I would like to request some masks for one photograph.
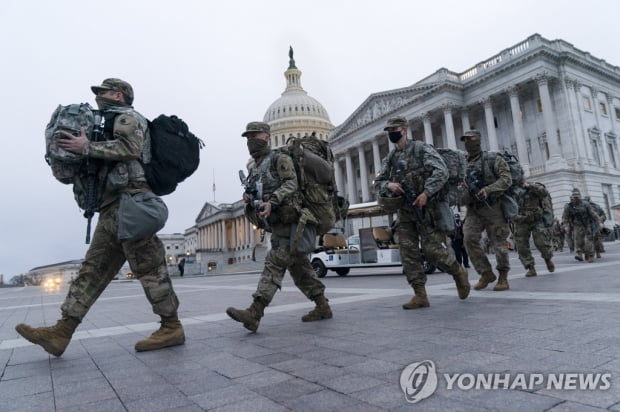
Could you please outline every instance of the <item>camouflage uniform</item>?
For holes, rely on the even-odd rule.
[[[545,187],[537,183],[523,185],[518,192],[517,201],[519,205],[519,214],[513,218],[515,229],[515,235],[514,237],[520,261],[528,271],[526,276],[535,276],[536,272],[534,268],[535,264],[530,248],[530,236],[533,237],[534,243],[540,252],[547,265],[550,272],[554,272],[554,266],[551,260],[553,255],[550,232],[548,228],[544,226],[543,217],[543,210],[541,201],[548,193]]]
[[[565,233],[559,220],[555,217],[551,231],[553,238],[554,247],[556,251],[562,252],[564,247],[565,239]]]
[[[594,234],[593,238],[594,244],[594,248],[597,258],[599,258],[602,256],[600,254],[605,252],[603,241],[603,237],[600,231],[599,228],[593,229]],[[599,205],[591,201],[589,196],[585,196],[583,200],[588,201],[595,211],[599,218],[600,223],[604,223],[606,221],[607,217],[602,207]]]
[[[133,100],[133,91],[127,82],[117,79],[105,79],[101,86],[92,86],[95,95],[101,90],[121,91],[125,97],[125,103],[105,107],[104,113],[114,113],[105,119],[113,120],[113,129],[105,129],[105,141],[88,141],[82,153],[85,157],[102,161],[99,170],[100,216],[90,245],[76,278],[72,282],[61,309],[63,321],[75,329],[95,302],[127,260],[132,271],[139,280],[154,313],[162,317],[162,328],[156,333],[161,338],[163,329],[175,331],[174,343],[164,345],[169,346],[183,343],[185,338],[177,314],[179,303],[169,278],[165,261],[165,251],[161,241],[156,235],[136,241],[118,241],[119,206],[121,194],[126,193],[133,194],[150,191],[140,161],[150,157],[150,143],[145,136],[147,125],[146,119],[130,106]],[[157,349],[164,346],[152,345],[151,337],[136,344],[136,351]],[[49,352],[59,357],[64,349],[51,352],[46,346],[47,342],[36,342],[32,339],[33,331],[29,328],[27,339],[43,346]]]
[[[495,253],[497,264],[496,268],[501,278],[493,290],[504,290],[508,288],[507,275],[510,268],[506,240],[511,231],[503,215],[499,199],[506,190],[511,186],[512,180],[509,166],[501,156],[496,156],[493,164],[485,159],[486,165],[482,165],[484,153],[478,150],[468,150],[467,175],[475,174],[480,177],[484,190],[487,195],[486,202],[479,199],[468,190],[463,191],[461,202],[467,206],[467,213],[464,223],[464,242],[471,261],[481,278],[474,289],[482,289],[496,279],[489,261],[480,243],[482,232],[486,231],[490,244],[491,250]],[[480,132],[473,130],[465,133],[461,139],[472,138],[480,139]]]
[[[256,182],[261,182],[263,186],[262,202],[272,204],[271,212],[267,218],[268,226],[267,230],[271,232],[271,248],[265,259],[265,265],[260,277],[256,292],[252,295],[255,300],[247,310],[241,310],[229,307],[226,313],[233,319],[243,323],[246,328],[255,332],[264,313],[264,308],[270,304],[277,290],[281,289],[283,279],[287,268],[295,284],[308,299],[315,301],[318,307],[302,318],[303,322],[331,318],[332,314],[324,294],[325,286],[316,276],[307,254],[291,250],[291,235],[294,223],[298,221],[300,208],[297,177],[292,159],[286,154],[272,150],[266,146],[259,154],[253,154],[254,166],[250,169],[248,179],[249,186],[255,187]],[[269,125],[262,122],[250,122],[242,136],[254,133],[270,133]],[[254,209],[252,203],[246,203],[245,214],[252,223],[264,229],[266,225],[257,216],[258,211]],[[257,138],[249,137],[248,145]]]
[[[593,262],[594,253],[593,232],[598,231],[599,221],[598,215],[589,202],[582,201],[579,190],[574,188],[571,197],[571,201],[565,205],[562,219],[565,227],[572,226],[573,239],[575,250],[575,259],[581,261],[585,258],[589,263]]]
[[[394,148],[383,161],[382,168],[374,180],[374,190],[379,198],[389,195],[388,183],[397,182],[398,178],[408,181],[417,194],[426,193],[429,199],[427,206],[416,214],[412,205],[405,201],[397,211],[396,236],[398,240],[404,275],[418,296],[423,291],[426,300],[424,286],[427,279],[423,269],[421,244],[423,244],[423,253],[426,259],[445,272],[452,275],[457,285],[461,299],[465,299],[469,293],[469,284],[467,280],[467,272],[456,260],[453,254],[449,252],[446,246],[446,233],[437,229],[436,203],[441,195],[441,190],[448,179],[448,171],[443,159],[431,145],[418,141],[406,140],[402,149]],[[388,120],[388,129],[402,123],[406,126],[406,120],[398,117]]]

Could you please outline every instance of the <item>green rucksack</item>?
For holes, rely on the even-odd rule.
[[[540,205],[543,211],[543,215],[542,219],[545,227],[549,228],[553,226],[554,218],[553,205],[551,196],[549,192],[546,188],[542,183],[536,183],[534,184],[541,185],[545,192],[544,198],[540,199]]]
[[[289,138],[286,145],[278,150],[292,157],[297,176],[299,191],[302,196],[300,218],[297,231],[299,239],[306,224],[310,223],[316,227],[317,235],[322,235],[328,232],[338,220],[345,218],[349,204],[345,199],[337,194],[337,188],[334,175],[334,155],[326,142],[318,139],[314,132],[312,135],[299,138]]]

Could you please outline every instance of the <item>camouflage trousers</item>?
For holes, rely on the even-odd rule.
[[[573,235],[573,241],[575,254],[585,254],[586,257],[590,256],[594,256],[594,241],[590,227],[588,225],[587,227],[579,224],[574,224],[572,233]]]
[[[568,247],[571,252],[575,250],[575,247],[573,234],[573,230],[572,227],[568,233],[566,233],[566,242]]]
[[[436,229],[428,222],[418,222],[413,213],[402,209],[398,213],[398,221],[396,227],[396,231],[404,274],[409,284],[413,286],[425,285],[427,278],[423,268],[423,262],[424,258],[448,274],[457,274],[460,268],[459,264],[456,260],[454,254],[450,253],[446,245],[446,234]],[[419,245],[422,244],[423,248]]]
[[[271,242],[272,247],[265,259],[265,265],[258,284],[256,292],[253,295],[254,299],[259,299],[264,305],[269,305],[278,289],[281,289],[283,279],[287,268],[297,288],[309,299],[313,298],[324,293],[325,287],[323,283],[317,278],[309,260],[308,255],[303,253],[292,253],[290,250],[290,225],[273,225]]]
[[[530,236],[533,237],[533,240],[536,247],[540,252],[543,259],[547,260],[552,258],[553,252],[550,233],[548,228],[544,227],[542,222],[532,224],[528,223],[521,223],[515,224],[515,233],[514,238],[519,258],[521,262],[526,269],[535,265],[535,262],[530,249]]]
[[[593,238],[594,247],[594,251],[598,253],[601,253],[605,252],[601,234],[598,231]]]
[[[482,233],[485,229],[490,243],[490,248],[495,254],[497,263],[496,267],[497,271],[504,272],[508,272],[510,268],[508,250],[506,244],[506,240],[510,232],[510,229],[503,216],[499,202],[490,207],[486,206],[475,208],[473,206],[468,208],[463,228],[465,248],[474,267],[479,274],[486,272],[493,271],[490,262],[480,243]]]
[[[552,239],[555,250],[562,251],[564,246],[565,241],[565,237],[564,232],[556,232],[558,233],[554,233]]]
[[[139,280],[155,314],[162,316],[171,316],[177,313],[179,302],[169,278],[165,262],[165,251],[161,240],[155,235],[147,239],[130,242],[121,242],[117,239],[118,225],[118,209],[118,200],[102,210],[89,248],[81,265],[77,278],[73,280],[61,309],[63,315],[82,321],[88,311],[121,268],[127,260],[132,271]]]

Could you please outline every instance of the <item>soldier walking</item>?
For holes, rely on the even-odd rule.
[[[518,192],[517,201],[519,205],[519,214],[513,218],[515,225],[515,241],[519,258],[525,269],[527,269],[526,277],[532,277],[537,275],[535,268],[535,262],[530,249],[530,237],[533,237],[534,243],[540,252],[545,262],[549,272],[554,272],[555,267],[552,261],[553,254],[551,241],[550,232],[545,226],[543,220],[543,212],[542,201],[548,194],[547,189],[541,184],[524,182]]]
[[[467,206],[467,214],[464,225],[464,236],[465,246],[475,269],[481,276],[474,289],[478,290],[486,288],[488,284],[497,279],[493,271],[490,263],[480,244],[482,232],[486,230],[492,250],[496,256],[499,279],[493,290],[502,291],[509,289],[507,277],[510,267],[506,240],[510,232],[509,226],[503,215],[499,200],[502,194],[511,186],[512,180],[510,169],[505,160],[500,156],[495,156],[495,160],[491,161],[491,157],[483,156],[481,145],[481,133],[477,130],[471,130],[464,133],[460,140],[464,142],[468,153],[467,166],[467,175],[477,182],[480,187],[470,187],[467,182],[463,183],[466,189],[462,195],[461,203]]]
[[[61,356],[70,342],[72,335],[87,313],[127,260],[132,271],[140,281],[153,312],[161,317],[161,327],[150,336],[136,343],[135,351],[148,351],[183,344],[185,340],[184,331],[177,314],[179,303],[167,271],[164,246],[160,239],[154,234],[143,239],[122,241],[118,240],[119,230],[119,207],[121,195],[127,193],[133,196],[150,191],[141,162],[145,150],[150,147],[146,134],[147,120],[131,106],[134,96],[132,86],[123,80],[111,78],[103,81],[101,85],[91,87],[100,110],[113,113],[113,125],[105,134],[105,141],[90,142],[83,129],[78,137],[63,131],[64,137],[57,139],[58,145],[68,151],[104,161],[99,173],[106,177],[101,182],[102,199],[98,205],[99,217],[92,241],[79,270],[77,278],[73,280],[61,309],[62,317],[54,326],[34,328],[25,324],[16,325],[17,332],[29,341],[39,345],[53,356]]]
[[[301,319],[306,322],[332,318],[332,311],[324,294],[325,286],[315,275],[307,254],[291,249],[293,224],[299,221],[300,202],[297,177],[292,159],[287,154],[269,149],[270,125],[262,122],[250,122],[242,136],[247,138],[247,147],[255,163],[249,172],[248,183],[255,188],[257,182],[262,185],[262,198],[256,199],[260,205],[255,207],[248,193],[243,193],[243,199],[246,204],[245,213],[249,220],[257,226],[271,232],[271,249],[265,259],[265,264],[256,291],[253,295],[253,301],[247,309],[227,308],[226,312],[232,319],[241,323],[248,330],[256,332],[265,309],[271,302],[277,290],[281,289],[283,278],[287,268],[297,287],[307,298],[315,302],[316,307]]]
[[[593,239],[594,231],[600,230],[599,216],[589,202],[582,201],[580,191],[575,187],[571,194],[570,202],[565,205],[562,219],[567,232],[569,227],[572,227],[573,239],[576,260],[583,261],[585,256],[587,263],[592,263],[594,255],[594,243]]]
[[[601,253],[605,253],[603,242],[603,237],[600,230],[598,228],[594,228],[593,231],[594,235],[593,236],[594,248],[597,258],[601,258]],[[595,211],[599,218],[599,222],[603,225],[607,218],[607,217],[602,207],[596,203],[592,202],[590,196],[585,196],[584,199],[585,202],[589,202]]]
[[[565,233],[560,222],[558,218],[556,217],[552,226],[551,231],[553,237],[554,247],[555,251],[563,252],[563,250],[565,239]]]
[[[446,233],[438,229],[438,216],[430,212],[438,209],[441,194],[439,193],[448,179],[447,167],[443,159],[432,146],[419,141],[407,139],[408,121],[403,117],[394,117],[389,119],[384,130],[388,131],[389,140],[396,146],[383,161],[382,169],[375,179],[374,188],[380,203],[386,210],[399,213],[396,229],[404,273],[415,294],[407,303],[403,304],[403,309],[416,309],[430,306],[425,288],[426,278],[422,264],[422,255],[420,244],[424,244],[424,255],[426,259],[453,277],[460,299],[467,299],[470,289],[467,270],[460,265],[446,247]],[[450,211],[447,218],[452,219]]]

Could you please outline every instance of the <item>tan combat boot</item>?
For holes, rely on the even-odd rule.
[[[250,307],[244,310],[237,309],[233,307],[227,308],[226,313],[234,320],[242,323],[245,328],[253,332],[257,330],[261,319],[264,315],[265,306],[262,302],[258,300],[254,300]]]
[[[545,260],[546,265],[549,272],[554,272],[555,270],[555,266],[551,259],[551,258]]]
[[[537,276],[537,273],[535,269],[534,265],[531,265],[526,268],[528,268],[528,272],[525,275],[525,277],[532,277]]]
[[[459,298],[462,299],[466,299],[470,292],[471,287],[468,278],[468,271],[464,267],[460,267],[458,274],[452,275],[456,285]]]
[[[409,310],[410,309],[414,309],[426,307],[430,306],[424,285],[420,285],[418,286],[413,286],[414,291],[415,295],[406,303],[402,305],[403,309]]]
[[[161,327],[147,338],[139,341],[135,345],[135,349],[137,352],[157,350],[160,349],[173,346],[181,345],[185,343],[185,337],[183,328],[176,314],[175,315],[168,317],[161,316]]]
[[[483,272],[479,280],[475,286],[474,287],[475,290],[480,290],[486,288],[489,283],[491,283],[497,279],[493,272],[491,271],[487,271],[489,272]]]
[[[302,317],[302,322],[309,322],[321,320],[326,319],[331,319],[333,316],[330,306],[329,307],[328,301],[322,293],[321,295],[315,296],[313,300],[317,306],[307,314]]]
[[[15,328],[20,335],[32,343],[42,346],[45,351],[57,357],[61,356],[64,352],[70,341],[73,334],[80,322],[76,319],[67,317],[60,320],[53,327],[42,327],[34,328],[25,324],[18,324]]]
[[[508,272],[504,272],[500,271],[499,274],[499,278],[497,283],[493,289],[495,291],[501,291],[508,290],[509,288],[508,279],[507,281]]]

